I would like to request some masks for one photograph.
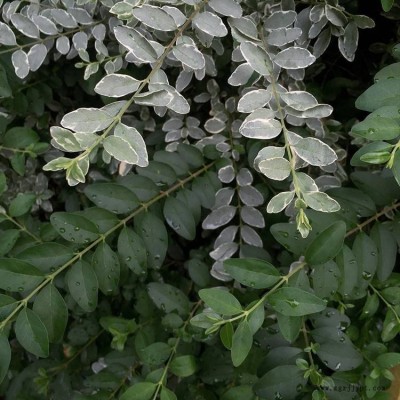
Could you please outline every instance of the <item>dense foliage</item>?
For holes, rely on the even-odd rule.
[[[317,0],[88,0],[0,1],[0,397],[19,399],[223,400],[288,399],[386,399],[393,376],[391,369],[400,363],[400,272],[396,267],[400,237],[400,109],[400,52],[398,41],[400,9],[393,1]]]

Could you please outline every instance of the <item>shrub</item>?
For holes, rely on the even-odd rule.
[[[355,1],[158,0],[154,1],[62,0],[22,2],[18,0],[1,3],[0,42],[0,234],[0,392],[8,399],[199,399],[385,399],[393,376],[390,369],[400,363],[396,339],[400,329],[400,275],[395,269],[400,238],[399,218],[400,178],[399,126],[400,48],[395,43],[399,8],[390,1],[382,0],[371,20]],[[356,53],[361,29],[384,34],[385,43],[364,35],[364,46]]]

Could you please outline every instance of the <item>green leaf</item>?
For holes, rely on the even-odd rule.
[[[168,197],[165,202],[163,211],[165,219],[170,227],[178,234],[184,238],[188,240],[194,240],[196,236],[196,224],[192,214],[186,206],[179,200],[173,197]]]
[[[342,248],[346,232],[346,224],[341,221],[337,221],[320,233],[310,244],[307,248],[305,254],[306,262],[312,265],[322,264],[334,258]]]
[[[11,217],[18,217],[23,215],[29,212],[33,204],[35,203],[36,199],[36,195],[34,194],[18,194],[11,202],[9,208],[9,213]]]
[[[380,152],[373,152],[364,154],[360,156],[360,160],[366,163],[373,164],[383,164],[389,161],[390,157],[391,157],[391,153],[386,151],[382,151]]]
[[[21,149],[26,148],[31,145],[39,141],[39,137],[37,133],[33,130],[29,128],[25,127],[13,127],[6,132],[3,138],[3,145],[10,148]]]
[[[292,287],[284,287],[277,290],[268,297],[268,301],[274,310],[286,316],[300,316],[307,315],[319,312],[326,308],[326,302],[320,298],[308,292],[298,288]]]
[[[17,229],[10,229],[5,231],[4,230],[1,234],[0,249],[0,256],[3,256],[12,250],[12,249],[20,236],[20,231]]]
[[[224,261],[224,268],[232,277],[242,284],[249,287],[257,289],[264,289],[272,286],[280,280],[281,276],[278,270],[271,264],[266,261],[247,258],[249,259],[229,259]]]
[[[348,298],[355,288],[358,283],[359,275],[359,268],[354,254],[348,246],[344,245],[339,253],[336,258],[336,263],[339,268],[340,272],[340,281],[338,291],[346,298]]]
[[[129,388],[124,392],[122,394],[119,400],[150,400],[155,392],[157,387],[157,383],[145,382],[141,382],[135,384]]]
[[[233,326],[231,322],[226,322],[222,327],[219,332],[221,341],[224,346],[229,350],[232,348],[232,342],[234,331]]]
[[[0,294],[0,320],[3,320],[8,317],[11,312],[16,308],[17,304],[17,300],[10,296],[2,294]]]
[[[283,337],[292,344],[296,340],[300,332],[302,326],[302,322],[303,318],[301,317],[288,316],[278,313],[277,314],[277,319],[280,331]]]
[[[389,12],[393,6],[394,2],[394,0],[381,0],[382,9],[386,12]]]
[[[52,242],[47,243],[42,243],[28,248],[17,254],[18,259],[25,261],[45,273],[49,273],[54,272],[57,268],[61,266],[68,261],[73,257],[73,250],[69,248],[58,243]]]
[[[68,271],[66,275],[66,281],[70,293],[72,297],[84,311],[91,312],[95,310],[97,306],[98,296],[98,290],[99,286],[96,275],[91,265],[85,261],[81,260],[73,265]]]
[[[81,215],[95,224],[99,231],[99,233],[105,233],[118,224],[119,220],[114,213],[108,211],[103,208],[94,207],[90,207],[85,209],[81,211],[76,212],[76,214]]]
[[[51,215],[50,219],[51,223],[55,229],[62,237],[68,241],[78,243],[83,243],[87,244],[97,239],[99,235],[98,230],[95,224],[82,216],[76,214],[65,212],[56,212]]]
[[[2,333],[0,335],[0,385],[6,376],[9,368],[9,367],[11,359],[11,349],[7,336]]]
[[[261,328],[264,322],[265,318],[265,314],[264,303],[263,303],[259,305],[249,314],[248,321],[250,328],[251,331],[253,335]]]
[[[188,377],[192,375],[197,371],[198,367],[196,359],[193,355],[184,355],[182,356],[178,356],[173,359],[170,365],[170,371],[175,375],[181,378]]]
[[[137,235],[131,228],[124,227],[121,231],[118,238],[118,252],[120,255],[122,260],[135,274],[140,275],[146,272],[147,266],[147,256],[146,251],[145,244],[139,235]]]
[[[379,117],[373,117],[365,119],[364,121],[358,123],[352,127],[352,133],[356,135],[372,141],[391,140],[396,138],[399,136],[399,132],[400,126],[398,122],[394,120],[389,118]]]
[[[169,313],[176,310],[180,315],[184,316],[189,313],[189,301],[185,294],[181,290],[170,285],[164,283],[152,282],[147,285],[149,295],[152,300],[157,307],[167,313]]]
[[[248,322],[245,320],[240,322],[233,336],[232,342],[231,355],[233,366],[237,367],[242,364],[248,355],[252,347],[253,341],[253,336]]]
[[[0,259],[0,288],[7,291],[16,292],[28,291],[33,289],[43,281],[44,277],[42,272],[28,263],[15,259],[8,258],[8,259],[2,258],[4,259]]]
[[[208,289],[201,289],[199,292],[199,297],[211,308],[216,312],[223,315],[232,315],[241,313],[243,311],[240,302],[232,294],[225,290],[218,288],[212,288]]]
[[[331,369],[335,371],[349,371],[358,367],[363,361],[363,357],[355,347],[351,344],[342,343],[329,340],[325,342],[319,344],[317,351],[317,355],[326,366]]]
[[[332,260],[320,265],[314,266],[312,275],[313,287],[316,295],[321,298],[329,298],[336,293],[339,286],[340,271],[336,263]]]
[[[18,315],[15,325],[15,331],[16,337],[20,344],[29,352],[39,357],[47,357],[49,354],[49,342],[48,333],[45,326],[37,314],[33,311],[25,307]]]
[[[304,372],[294,365],[281,365],[269,371],[254,384],[253,389],[258,397],[268,399],[272,399],[276,398],[277,394],[284,399],[295,399],[298,395],[298,389],[299,385],[304,386],[307,380],[303,376]]]
[[[139,350],[139,356],[141,360],[144,364],[152,366],[156,366],[160,365],[166,361],[169,357],[171,353],[172,349],[168,344],[161,342],[157,342]]]
[[[381,293],[386,300],[390,303],[395,305],[399,305],[400,303],[400,287],[387,287],[382,290]]]
[[[389,353],[382,354],[377,357],[374,361],[374,362],[378,364],[380,368],[390,369],[399,364],[400,364],[400,353],[389,352]]]
[[[147,259],[149,268],[159,268],[163,264],[168,248],[168,234],[164,224],[157,216],[150,212],[146,212],[139,215],[134,219],[136,232],[142,239],[148,252],[148,257]]]
[[[43,323],[48,333],[49,342],[54,343],[59,342],[63,337],[68,321],[68,308],[63,298],[55,286],[51,284],[49,284],[41,290],[35,299],[33,306],[33,310]]]
[[[353,244],[352,250],[355,256],[357,264],[360,268],[358,280],[359,280],[359,287],[366,288],[368,284],[372,279],[376,271],[378,262],[378,250],[373,240],[363,232],[360,232],[356,237]]]
[[[177,396],[170,390],[165,386],[163,386],[161,390],[160,399],[161,400],[177,400]]]
[[[92,262],[92,266],[95,273],[97,277],[99,288],[105,295],[109,295],[113,293],[118,287],[120,276],[120,265],[118,257],[116,253],[111,249],[109,245],[103,242],[98,245],[93,255]]]
[[[25,172],[25,163],[26,159],[25,158],[25,154],[21,153],[17,153],[13,155],[10,160],[11,164],[12,167],[17,174],[21,176],[24,176]]]

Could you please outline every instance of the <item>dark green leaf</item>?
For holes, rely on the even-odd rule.
[[[79,305],[84,311],[89,312],[93,311],[97,308],[98,290],[99,286],[95,272],[90,264],[82,260],[80,260],[70,268],[66,275],[66,280],[71,296]]]
[[[281,277],[279,271],[274,266],[267,262],[262,260],[246,258],[248,259],[231,259],[224,261],[224,268],[232,277],[242,284],[256,289],[261,289],[270,287],[279,281]]]
[[[301,316],[320,312],[326,308],[326,302],[320,298],[310,293],[295,287],[285,287],[277,290],[268,297],[268,300],[274,310],[286,316]]]
[[[221,400],[255,400],[255,396],[251,386],[249,385],[241,385],[239,386],[233,387],[229,389],[222,395]]]
[[[338,343],[334,341],[327,341],[320,344],[317,350],[317,355],[326,366],[331,369],[337,371],[348,371],[358,367],[362,363],[363,359],[362,355],[359,352],[353,345],[344,343]]]
[[[374,361],[377,363],[380,368],[384,368],[387,369],[392,368],[397,365],[400,364],[400,353],[389,352],[391,353],[387,353],[379,355]]]
[[[12,148],[19,149],[26,148],[30,145],[35,143],[39,141],[39,137],[37,133],[33,130],[27,127],[14,127],[9,130],[5,133],[3,140],[3,145],[7,147]]]
[[[37,314],[28,308],[24,308],[18,315],[15,325],[15,331],[16,337],[20,344],[29,352],[39,357],[47,357],[49,354],[49,342],[48,333],[45,326]]]
[[[233,326],[231,322],[226,322],[222,327],[219,332],[221,341],[224,346],[229,350],[231,349],[232,345],[232,340],[234,332]]]
[[[49,284],[39,292],[35,299],[33,306],[33,310],[39,317],[45,326],[48,333],[49,342],[52,343],[59,342],[63,337],[68,321],[68,310],[65,301],[55,286],[51,284]]]
[[[199,297],[204,301],[207,306],[211,308],[216,312],[223,315],[232,315],[237,314],[242,312],[242,307],[238,300],[232,294],[225,290],[217,288],[211,288],[209,289],[201,289],[199,292]]]
[[[0,335],[0,384],[1,384],[7,374],[9,367],[11,359],[11,349],[7,336],[5,336],[2,332]]]
[[[152,397],[157,387],[157,384],[149,382],[141,382],[135,384],[122,393],[120,400],[150,400]]]
[[[3,320],[8,317],[9,314],[16,308],[17,304],[17,300],[10,296],[4,295],[5,294],[0,294],[0,320]]]
[[[277,319],[280,331],[283,337],[292,344],[296,340],[300,332],[302,325],[302,317],[286,316],[277,312]]]
[[[6,254],[10,251],[11,251],[14,246],[20,235],[20,231],[17,229],[10,229],[1,233],[0,250],[0,256],[2,256]]]
[[[358,282],[359,274],[359,268],[354,254],[348,246],[344,245],[339,253],[336,258],[336,263],[339,268],[340,272],[340,282],[338,290],[345,298],[348,298],[355,288]]]
[[[157,366],[165,362],[169,357],[171,353],[171,347],[165,343],[161,342],[156,342],[144,348],[139,351],[139,356],[142,362],[147,365],[153,366]]]
[[[196,224],[193,216],[187,207],[179,200],[173,197],[168,197],[165,202],[163,211],[165,219],[170,227],[178,234],[184,238],[188,240],[194,240],[196,235]]]
[[[251,349],[253,342],[253,336],[248,322],[245,320],[240,322],[233,336],[232,342],[231,355],[233,366],[237,367],[242,364],[248,355]]]
[[[31,207],[35,203],[36,199],[36,195],[32,194],[20,194],[12,200],[9,207],[9,212],[10,216],[14,217],[18,217],[23,215],[30,211]]]
[[[163,386],[161,390],[160,399],[161,400],[177,400],[177,398],[175,394],[165,386]]]
[[[129,213],[131,212],[139,206],[139,201],[134,193],[125,187],[115,183],[96,183],[86,186],[84,192],[88,198],[99,207],[106,209],[116,214]]]
[[[172,361],[170,365],[170,371],[175,375],[179,377],[184,378],[190,376],[194,374],[198,368],[196,358],[192,355],[184,355],[182,356],[175,357]]]
[[[342,248],[346,232],[346,223],[339,221],[332,224],[317,236],[306,249],[305,258],[307,263],[314,265],[322,264],[334,258]]]
[[[27,291],[34,288],[43,281],[44,277],[41,271],[28,263],[15,259],[4,259],[0,259],[0,288],[7,291],[18,292]]]
[[[147,266],[147,258],[145,245],[143,241],[139,235],[135,233],[132,229],[125,227],[121,231],[118,240],[118,251],[120,255],[122,260],[135,274],[139,275],[145,273]]]
[[[148,293],[150,297],[153,301],[156,306],[160,309],[167,313],[169,313],[175,310],[181,315],[187,315],[189,311],[189,300],[181,290],[170,285],[163,283],[153,282],[148,285]]]
[[[98,234],[98,230],[95,224],[89,220],[79,215],[74,214],[65,212],[56,212],[51,215],[50,219],[51,223],[58,233],[65,239],[72,242],[79,243],[83,243],[87,244],[97,239],[99,235]]]

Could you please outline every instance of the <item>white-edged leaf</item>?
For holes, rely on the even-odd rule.
[[[102,110],[95,108],[80,108],[67,114],[62,118],[61,123],[63,127],[79,133],[91,133],[103,130],[107,128],[113,121],[113,118],[109,114]]]
[[[170,103],[174,96],[166,90],[158,90],[156,91],[152,91],[141,93],[135,96],[135,103],[139,105],[156,106],[166,106]]]
[[[286,179],[290,175],[291,171],[291,167],[289,161],[282,157],[273,158],[266,160],[262,160],[258,165],[260,172],[267,176],[267,177],[271,179],[280,181]]]
[[[303,194],[304,200],[309,207],[317,211],[324,212],[335,212],[340,210],[340,206],[338,202],[323,192],[308,192]]]
[[[257,171],[258,169],[259,171],[258,166],[259,162],[263,160],[270,159],[270,158],[283,157],[285,153],[285,148],[283,147],[272,146],[269,146],[262,148],[258,153],[254,160],[254,165]]]
[[[67,11],[60,8],[56,8],[58,9],[52,9],[51,11],[51,15],[55,22],[60,25],[66,28],[76,28],[78,25],[74,17],[68,12]]]
[[[29,49],[28,56],[29,67],[31,71],[37,71],[40,67],[45,59],[47,54],[47,49],[45,45],[43,44],[37,44],[33,46]]]
[[[298,14],[294,11],[291,10],[287,11],[276,11],[272,13],[269,17],[265,19],[264,24],[265,29],[268,30],[273,30],[287,27],[295,22],[297,15]]]
[[[249,138],[260,139],[271,139],[277,137],[280,133],[282,129],[281,123],[277,120],[273,118],[273,114],[270,110],[264,109],[260,109],[255,111],[247,117],[243,122],[239,129],[240,133],[244,136]]]
[[[270,75],[273,68],[271,60],[269,56],[265,50],[255,44],[251,42],[243,42],[240,46],[241,53],[246,60],[248,64],[252,67],[254,71],[258,72],[261,75]]]
[[[8,46],[12,46],[17,44],[15,35],[11,28],[6,24],[2,22],[0,22],[0,44],[2,44]]]
[[[284,50],[283,50],[274,57],[274,62],[281,67],[287,69],[298,69],[305,68],[314,63],[316,59],[308,50],[300,47],[290,47]]]
[[[15,74],[21,79],[23,79],[28,75],[30,70],[29,67],[29,63],[27,54],[22,50],[16,50],[12,55],[11,60],[15,70]]]
[[[58,34],[58,30],[56,25],[55,25],[53,21],[52,21],[46,17],[41,15],[32,15],[32,20],[41,32],[47,35],[54,35]]]
[[[267,212],[270,213],[278,213],[284,210],[294,198],[295,193],[296,192],[293,191],[289,192],[283,192],[279,193],[272,198],[269,202],[267,206]]]
[[[130,146],[129,142],[124,139],[120,137],[114,136],[110,136],[105,138],[103,142],[103,146],[106,151],[112,156],[118,160],[132,164],[136,164],[139,158],[135,150]]]
[[[158,7],[145,4],[139,7],[135,7],[132,11],[132,15],[137,19],[147,26],[157,30],[164,31],[173,31],[177,29],[177,26],[173,17],[169,15],[166,11]]]
[[[21,14],[12,14],[10,18],[12,23],[15,27],[18,30],[26,36],[36,39],[40,37],[40,33],[38,28],[37,27],[29,18]]]
[[[196,15],[196,16],[193,20],[193,25],[199,29],[199,30],[204,32],[212,36],[223,37],[227,35],[228,31],[221,18],[214,14],[208,11],[204,11]]]
[[[271,100],[272,94],[269,90],[261,89],[253,90],[247,93],[241,97],[238,103],[237,110],[244,113],[250,113],[264,106]]]
[[[297,28],[284,28],[276,29],[270,32],[267,39],[268,43],[271,45],[280,47],[285,45],[294,41],[300,37],[302,32],[301,29],[296,27]]]
[[[116,127],[114,131],[114,136],[119,137],[125,140],[129,143],[130,147],[133,148],[136,153],[138,158],[136,164],[141,167],[145,167],[149,164],[148,160],[148,156],[146,146],[142,136],[134,127],[130,127],[123,124],[119,123]]]
[[[121,97],[135,92],[138,88],[141,82],[130,76],[122,74],[109,74],[102,78],[97,84],[94,89],[95,92],[101,95],[109,97]]]
[[[318,103],[317,99],[311,94],[305,91],[292,91],[288,92],[280,93],[281,99],[289,106],[294,109],[298,111],[304,111],[317,105]]]
[[[222,15],[234,18],[240,18],[242,15],[242,9],[240,5],[234,0],[211,0],[208,4],[213,10]]]
[[[337,160],[337,156],[334,150],[320,140],[315,138],[308,138],[301,138],[293,147],[294,150],[299,157],[310,164],[316,166],[325,166],[331,164]]]
[[[203,69],[205,66],[205,61],[204,57],[200,51],[198,50],[196,46],[188,44],[181,44],[173,47],[173,53],[176,58],[184,64],[191,68],[191,69],[196,70]]]
[[[140,33],[137,30],[123,26],[118,26],[114,28],[114,33],[119,43],[120,43],[130,51],[131,51],[136,58],[141,61],[147,63],[151,63],[156,61],[158,56],[156,51],[148,40]]]
[[[68,152],[78,152],[82,150],[80,143],[76,139],[74,134],[69,130],[56,126],[50,127],[50,133],[52,137],[52,145],[60,150]]]

